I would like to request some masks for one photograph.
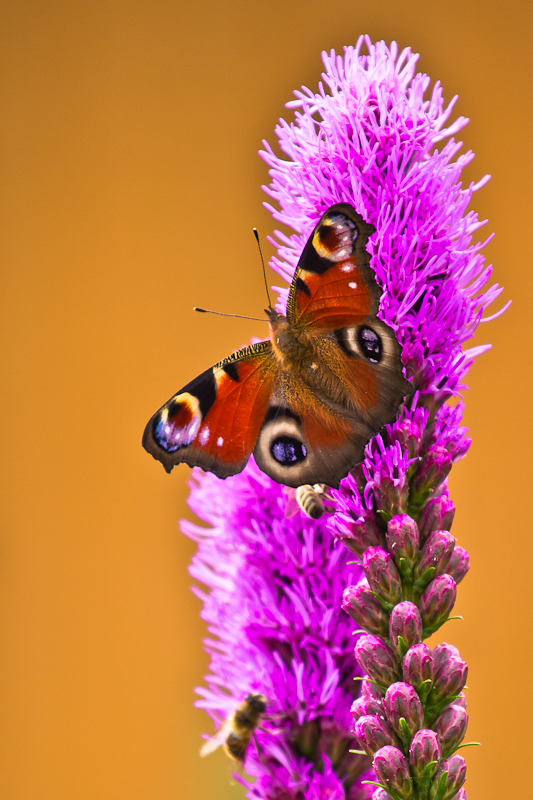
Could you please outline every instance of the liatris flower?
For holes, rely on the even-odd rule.
[[[327,521],[285,516],[287,493],[250,463],[241,474],[223,481],[195,470],[190,505],[209,528],[184,523],[184,531],[200,545],[190,572],[210,590],[198,590],[212,638],[205,643],[211,655],[211,671],[199,702],[219,725],[251,691],[267,696],[267,711],[246,754],[245,769],[256,781],[248,785],[248,796],[263,800],[385,800],[417,797],[421,800],[464,800],[465,760],[455,752],[464,737],[467,719],[463,693],[468,668],[453,645],[441,645],[431,650],[422,640],[448,620],[455,602],[456,586],[468,571],[468,555],[449,534],[455,511],[448,494],[447,477],[454,462],[465,456],[470,442],[461,423],[463,404],[446,405],[462,389],[469,366],[488,346],[462,350],[500,290],[496,286],[481,292],[491,274],[471,237],[482,224],[468,207],[476,185],[462,189],[460,172],[473,156],[452,138],[467,121],[461,117],[445,129],[455,101],[445,108],[439,83],[425,100],[430,78],[415,73],[416,55],[364,39],[341,56],[324,54],[325,72],[317,93],[304,87],[288,105],[296,109],[294,122],[281,121],[276,130],[283,159],[267,145],[262,155],[270,167],[271,182],[266,191],[280,207],[269,206],[275,218],[296,231],[290,237],[276,231],[278,254],[272,266],[289,282],[308,236],[324,210],[336,202],[349,202],[375,229],[368,246],[375,275],[383,290],[379,315],[395,332],[403,351],[403,363],[414,390],[395,420],[368,444],[365,458],[333,493],[337,512]],[[355,643],[355,657],[366,676],[363,680],[353,657],[350,615],[365,632]],[[277,307],[283,312],[289,290],[281,288]],[[353,741],[351,707],[361,754]],[[363,560],[361,566],[349,562],[353,552]],[[372,755],[375,775],[366,773]]]
[[[374,797],[445,799],[459,794],[466,775],[464,758],[453,754],[465,735],[467,720],[462,693],[468,668],[457,652],[441,647],[432,652],[422,641],[448,621],[455,602],[457,585],[468,572],[468,555],[449,532],[455,511],[447,490],[447,477],[454,462],[466,455],[470,442],[461,426],[463,403],[445,404],[465,387],[463,380],[475,356],[488,348],[461,349],[480,323],[484,311],[501,290],[496,286],[482,292],[490,274],[472,237],[481,224],[467,207],[474,191],[485,182],[463,189],[459,181],[462,168],[473,158],[471,152],[457,156],[461,146],[451,137],[468,121],[460,118],[445,130],[454,102],[444,109],[440,86],[436,84],[428,101],[423,99],[430,79],[414,72],[416,55],[364,39],[370,55],[361,56],[362,38],[355,48],[347,48],[343,59],[334,53],[323,56],[326,69],[318,93],[302,88],[290,106],[297,109],[293,125],[281,121],[276,131],[285,160],[268,148],[264,156],[271,168],[272,183],[266,190],[281,208],[270,207],[275,218],[297,231],[290,238],[276,231],[278,254],[273,266],[287,279],[291,276],[307,234],[325,208],[336,202],[350,202],[376,230],[369,243],[370,260],[383,291],[379,316],[395,330],[403,350],[403,364],[416,392],[406,401],[397,421],[368,444],[365,459],[333,493],[338,512],[330,519],[330,530],[362,560],[365,579],[346,590],[344,607],[367,633],[355,646],[356,660],[383,696],[380,710],[359,718],[354,729],[364,753],[374,752],[374,767],[381,784]],[[433,760],[425,764],[409,750],[416,741],[439,743]],[[389,728],[397,739],[390,741]]]
[[[198,551],[193,560],[190,573],[211,591],[195,590],[204,603],[203,612],[211,637],[205,644],[211,656],[211,675],[207,677],[208,687],[199,689],[202,698],[197,704],[207,710],[218,728],[249,693],[259,692],[267,697],[267,710],[256,733],[257,747],[253,740],[246,753],[246,771],[258,779],[249,789],[251,798],[333,798],[370,799],[371,789],[361,784],[370,766],[369,758],[348,752],[356,747],[350,708],[361,687],[354,679],[352,621],[341,609],[343,587],[363,577],[360,566],[353,564],[350,552],[337,544],[326,528],[325,520],[314,521],[300,513],[286,519],[287,491],[262,473],[252,462],[241,474],[223,481],[195,468],[191,485],[190,508],[212,527],[206,528],[183,521],[181,529],[198,543]]]

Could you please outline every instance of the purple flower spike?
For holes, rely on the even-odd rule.
[[[382,546],[382,536],[372,516],[366,511],[356,520],[348,513],[343,512],[342,508],[346,506],[343,496],[339,495],[337,506],[337,512],[331,519],[329,527],[334,536],[356,555],[361,556],[369,546]]]
[[[422,641],[422,621],[419,610],[415,604],[409,601],[405,601],[396,605],[391,613],[390,620],[390,638],[394,647],[402,658],[409,648]]]
[[[457,584],[461,582],[469,570],[469,556],[466,550],[459,546],[455,546],[454,550],[448,563],[446,570],[449,575],[451,575]]]
[[[364,716],[374,715],[375,716],[383,716],[383,707],[381,701],[370,697],[361,696],[354,701],[351,707],[350,712],[354,718],[354,722]]]
[[[385,746],[376,752],[373,761],[373,767],[380,782],[390,791],[393,796],[408,800],[413,797],[414,791],[413,784],[407,760],[401,751],[397,747],[391,746]]]
[[[429,501],[425,507],[420,518],[419,527],[420,540],[423,542],[435,531],[440,530],[446,530],[450,532],[455,514],[455,506],[446,493],[444,493]]]
[[[404,681],[408,683],[415,688],[420,698],[424,702],[431,688],[433,677],[434,668],[433,657],[431,650],[427,645],[420,643],[410,648],[404,657],[402,665]]]
[[[448,531],[435,531],[428,539],[420,552],[420,557],[415,569],[414,575],[415,579],[415,585],[421,586],[425,586],[432,578],[447,572],[447,567],[455,546],[455,539]]]
[[[401,600],[402,592],[402,586],[400,576],[391,555],[383,549],[378,547],[369,547],[363,555],[362,561],[362,565],[371,590],[380,596],[391,608]]]
[[[400,567],[400,562],[403,558],[407,566],[411,569],[415,566],[418,558],[419,546],[419,531],[416,523],[408,514],[394,516],[388,523],[387,530],[387,542],[388,548],[394,559],[398,567]]]
[[[445,574],[439,576],[430,582],[423,594],[420,601],[420,610],[422,618],[425,638],[435,631],[447,620],[456,600],[456,586],[455,582],[451,576]]]
[[[456,754],[442,762],[431,784],[429,795],[430,800],[451,800],[460,790],[466,779],[466,764],[465,759],[461,756]]]
[[[363,629],[369,633],[384,637],[388,637],[389,627],[389,622],[388,615],[383,609],[376,597],[370,593],[368,582],[363,578],[356,586],[350,586],[344,589],[342,607]]]
[[[423,779],[428,784],[437,771],[442,755],[441,745],[437,734],[434,730],[428,729],[421,729],[415,733],[411,742],[409,753],[409,759],[412,775],[419,784]]]
[[[394,744],[394,737],[391,728],[387,725],[385,721],[374,715],[361,716],[356,722],[354,729],[354,734],[360,745],[361,749],[365,751],[368,755],[373,756],[381,747]]]
[[[466,711],[462,706],[454,704],[445,708],[443,712],[437,718],[433,726],[439,737],[442,748],[442,755],[445,758],[452,754],[461,743],[465,735],[468,723],[468,715]]]
[[[377,636],[369,635],[365,635],[360,638],[355,647],[355,657],[360,666],[377,685],[384,690],[392,683],[400,679],[400,670],[398,662],[392,649]]]
[[[417,55],[361,37],[356,46],[323,55],[324,73],[318,90],[302,88],[288,105],[296,114],[276,127],[277,148],[265,144],[263,155],[271,178],[266,190],[274,218],[292,231],[273,235],[277,254],[270,264],[288,283],[279,293],[275,309],[285,314],[290,283],[306,242],[322,214],[335,203],[349,203],[374,230],[366,243],[370,268],[380,288],[378,319],[394,333],[412,393],[365,449],[363,458],[332,492],[337,512],[315,522],[299,514],[286,518],[287,497],[281,486],[259,471],[252,458],[240,474],[221,480],[195,470],[190,506],[209,527],[184,523],[184,529],[199,545],[192,568],[209,633],[210,674],[199,699],[217,728],[252,691],[266,695],[269,711],[246,752],[249,799],[296,798],[300,800],[367,800],[373,790],[360,784],[368,769],[368,757],[350,753],[353,721],[348,710],[360,687],[361,702],[354,707],[358,725],[386,725],[380,714],[359,714],[383,699],[390,685],[403,680],[418,692],[426,712],[425,729],[458,698],[467,670],[457,653],[414,643],[400,663],[376,606],[358,589],[344,597],[358,621],[375,632],[360,637],[354,652],[369,680],[353,682],[358,672],[351,649],[353,621],[340,611],[343,588],[358,585],[363,572],[338,540],[364,560],[368,583],[386,616],[405,600],[417,604],[427,636],[449,615],[467,560],[456,547],[443,574],[434,573],[429,584],[414,586],[414,572],[420,551],[435,531],[451,531],[454,512],[446,481],[452,463],[464,455],[470,443],[462,423],[463,403],[454,400],[463,394],[469,366],[488,347],[469,347],[478,325],[501,290],[487,285],[490,276],[475,232],[481,225],[470,204],[478,186],[462,184],[462,170],[473,158],[454,138],[467,121],[463,118],[448,122],[453,105],[445,106],[441,87],[416,70]],[[392,800],[428,800],[429,791],[412,781],[405,756],[393,743],[379,748],[373,761]],[[442,772],[432,800],[463,791],[452,774]],[[389,800],[380,789],[374,800]]]
[[[409,684],[402,682],[393,683],[387,690],[382,704],[389,723],[394,731],[403,742],[405,747],[409,747],[413,734],[420,729],[423,723],[424,715],[423,708],[417,693]]]
[[[440,711],[460,694],[466,684],[468,673],[468,666],[461,658],[453,657],[435,667],[433,686],[428,698],[428,713],[436,714]]]

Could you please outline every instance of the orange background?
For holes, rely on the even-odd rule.
[[[468,751],[470,800],[525,799],[531,719],[531,634],[530,455],[532,255],[531,60],[532,5],[528,2],[392,0],[318,2],[314,0],[230,0],[226,2],[6,0],[0,5],[1,183],[1,270],[2,520],[0,550],[0,797],[7,800],[157,800],[243,797],[240,786],[230,786],[223,754],[199,760],[200,732],[210,729],[206,716],[193,708],[193,690],[206,671],[198,602],[190,593],[187,565],[194,548],[176,529],[185,508],[187,467],[168,475],[139,446],[146,418],[174,391],[205,368],[267,328],[258,323],[194,315],[193,304],[246,314],[261,314],[266,301],[252,226],[265,235],[274,227],[262,205],[266,168],[256,154],[263,136],[273,141],[273,127],[295,87],[318,84],[321,50],[352,43],[363,32],[422,52],[421,69],[443,82],[447,99],[459,92],[458,111],[473,120],[462,136],[478,156],[464,178],[467,182],[491,171],[494,180],[475,197],[475,206],[498,236],[485,252],[513,305],[505,317],[483,328],[477,342],[493,341],[495,348],[472,369],[466,421],[475,441],[469,456],[453,472],[452,493],[458,509],[454,533],[469,550],[474,568],[460,588],[459,611],[466,621],[448,623],[446,634],[469,662],[470,738],[484,744]]]

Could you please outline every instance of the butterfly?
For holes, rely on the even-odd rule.
[[[290,487],[319,484],[337,488],[341,479],[364,458],[365,445],[384,425],[393,422],[404,397],[413,391],[402,373],[401,349],[393,331],[377,317],[381,295],[366,248],[370,235],[375,231],[350,204],[340,203],[329,207],[320,219],[303,249],[291,286],[285,316],[270,307],[265,311],[270,324],[270,340],[247,346],[208,369],[170,398],[150,419],[144,431],[143,447],[170,472],[177,463],[196,465],[223,478],[241,472],[252,453],[259,468],[277,482]]]

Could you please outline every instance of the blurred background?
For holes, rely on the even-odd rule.
[[[193,304],[255,316],[265,307],[264,289],[252,225],[265,237],[274,227],[262,205],[267,169],[256,153],[264,137],[274,142],[273,129],[294,88],[319,82],[321,50],[352,44],[362,32],[421,52],[420,69],[443,82],[446,98],[461,95],[456,111],[473,120],[461,136],[478,155],[464,177],[467,183],[491,172],[493,179],[475,198],[475,207],[498,236],[485,252],[513,305],[505,316],[482,328],[476,343],[493,341],[493,351],[481,357],[470,374],[466,421],[475,440],[469,456],[452,471],[452,495],[458,509],[454,533],[471,554],[472,571],[460,588],[457,610],[466,621],[449,623],[446,633],[469,663],[470,739],[484,744],[468,750],[470,798],[528,797],[522,764],[528,755],[531,702],[531,543],[529,523],[531,424],[531,171],[532,4],[525,1],[441,0],[375,0],[371,3],[270,0],[183,3],[178,0],[4,0],[0,5],[0,196],[2,467],[0,566],[0,796],[5,800],[232,800],[243,796],[243,789],[231,785],[224,754],[199,759],[200,732],[213,730],[207,716],[193,708],[194,690],[206,672],[198,601],[191,595],[187,567],[194,546],[178,532],[177,521],[186,514],[188,467],[180,467],[169,476],[139,445],[146,420],[179,387],[253,336],[266,336],[266,324],[194,315]]]

